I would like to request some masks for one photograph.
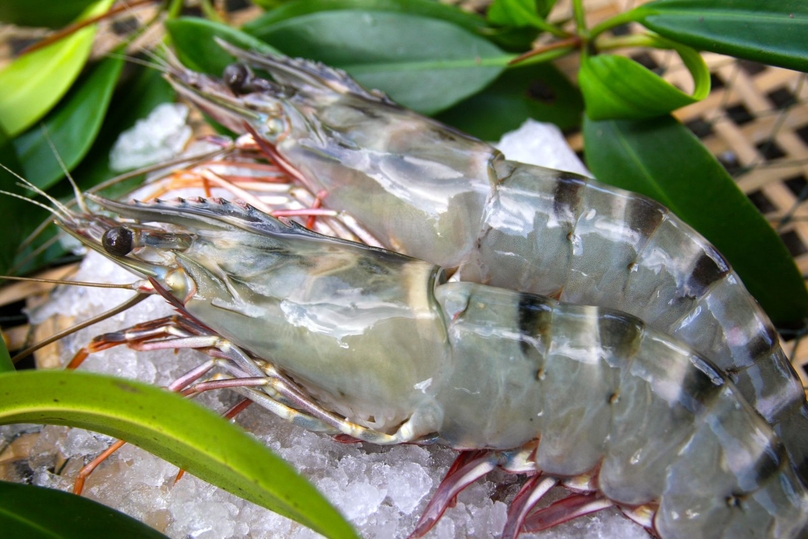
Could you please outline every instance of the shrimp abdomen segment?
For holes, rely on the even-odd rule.
[[[751,533],[767,537],[790,537],[806,525],[808,505],[804,488],[797,478],[780,441],[760,417],[740,397],[731,383],[724,386],[710,392],[710,404],[699,416],[694,433],[670,467],[655,525],[662,536],[745,537]]]
[[[678,537],[684,528],[699,537],[729,537],[720,530],[754,529],[756,521],[787,535],[804,526],[808,517],[808,496],[796,473],[800,464],[793,461],[772,429],[719,368],[676,340],[643,324],[637,317],[606,309],[560,303],[549,298],[464,282],[451,282],[437,287],[435,296],[445,314],[454,369],[436,396],[444,412],[441,439],[460,448],[505,448],[519,442],[524,448],[539,442],[533,458],[536,469],[557,478],[596,473],[598,488],[611,500],[628,507],[662,505],[656,523],[662,537]],[[696,491],[697,505],[688,503]]]
[[[720,253],[712,245],[663,206],[644,196],[598,184],[576,175],[503,160],[495,160],[492,165],[499,179],[496,192],[486,207],[478,245],[458,270],[461,279],[551,296],[570,303],[592,304],[622,310],[641,318],[652,327],[683,341],[727,372],[749,402],[770,424],[789,414],[804,401],[799,383],[780,348],[778,338],[768,319]]]
[[[462,282],[452,282],[436,287],[435,296],[443,311],[454,365],[452,372],[437,396],[445,413],[440,435],[452,447],[509,449],[521,446],[533,439],[542,431],[544,398],[539,385],[539,376],[545,366],[546,352],[553,320],[554,301],[537,296],[530,306],[520,306],[518,292]]]

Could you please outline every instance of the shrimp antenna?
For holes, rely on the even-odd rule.
[[[53,279],[33,277],[24,277],[0,275],[0,280],[24,281],[29,282],[35,282],[51,284],[101,288],[109,288],[131,290],[138,290],[138,283],[113,284],[107,283],[98,283],[78,281],[73,281],[57,279]]]
[[[89,212],[80,190],[61,157],[50,136],[46,125],[43,123],[41,127],[44,137],[52,151],[53,154],[72,187],[76,202],[83,213],[88,214]]]
[[[139,293],[116,307],[80,323],[75,325],[29,347],[11,358],[12,362],[15,363],[36,351],[46,346],[78,331],[118,314],[128,309],[150,297],[149,293]]]
[[[182,70],[186,69],[184,65],[180,61],[176,54],[165,46],[164,47],[164,51],[166,54],[165,62],[166,61],[168,67],[171,67],[175,69]]]
[[[167,71],[168,63],[165,58],[161,56],[158,53],[147,48],[141,49],[141,52],[153,60],[154,64],[158,66],[159,70],[163,71]],[[159,51],[163,52],[165,54],[170,54],[170,49],[163,43],[159,43],[157,46]]]
[[[59,212],[47,205],[31,199],[22,195],[2,190],[0,190],[0,194],[5,194],[5,195],[20,199],[27,202],[38,206],[46,210],[51,213],[60,220],[64,218],[62,216]]]
[[[70,220],[71,211],[59,201],[46,193],[41,189],[24,178],[9,168],[0,163],[0,167],[18,179],[22,183],[18,183],[21,187],[25,187],[44,197],[57,207],[63,213],[61,214],[52,208],[26,197],[12,193],[3,191],[3,193],[30,202],[46,209],[58,217],[63,220]]]
[[[112,58],[120,58],[131,64],[135,64],[159,71],[165,71],[167,66],[162,63],[156,62],[152,62],[127,54],[122,54],[109,52],[104,54],[105,57]]]

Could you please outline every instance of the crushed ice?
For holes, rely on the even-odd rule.
[[[186,123],[189,112],[187,105],[175,103],[164,103],[159,105],[144,119],[138,120],[134,126],[120,135],[110,152],[109,162],[110,169],[117,172],[121,172],[162,162],[177,156],[183,149],[192,136],[192,130]]]

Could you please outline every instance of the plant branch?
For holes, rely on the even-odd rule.
[[[531,24],[535,27],[540,30],[545,31],[557,37],[562,38],[569,36],[570,34],[556,25],[549,22],[537,16],[531,18]]]
[[[156,3],[160,0],[132,0],[131,2],[125,3],[112,8],[108,11],[104,13],[70,25],[59,30],[51,34],[45,38],[21,51],[20,56],[30,53],[45,47],[85,27],[95,23],[112,17],[120,13],[142,5]]]
[[[604,32],[621,25],[636,21],[641,16],[640,8],[635,8],[635,9],[619,14],[596,25],[590,30],[590,36],[595,37]]]
[[[603,37],[597,40],[595,44],[598,51],[612,50],[621,48],[636,47],[671,48],[666,44],[655,37],[647,34],[634,34],[629,36],[609,37]]]
[[[580,47],[583,41],[579,36],[573,36],[571,37],[538,47],[520,55],[508,62],[510,66],[523,62],[528,59],[534,58],[549,53],[558,53],[542,59],[545,61],[562,56],[575,49]]]
[[[586,22],[585,17],[585,11],[583,7],[583,0],[573,0],[573,11],[578,35],[583,36],[587,34]]]

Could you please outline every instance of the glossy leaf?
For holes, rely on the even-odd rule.
[[[0,240],[0,274],[4,274],[11,265],[15,255],[17,246],[28,233],[20,216],[26,215],[31,206],[27,202],[0,193],[0,228],[3,232],[3,236]],[[0,164],[20,175],[22,169],[11,141],[0,127]],[[0,190],[23,194],[22,190],[15,185],[17,181],[13,174],[4,169],[0,168]]]
[[[808,47],[805,40],[808,35],[808,3],[803,0],[659,0],[640,7],[634,11],[635,19],[659,34],[697,49],[710,51],[802,71],[808,71]]]
[[[86,190],[118,174],[109,168],[109,157],[110,151],[122,132],[134,126],[137,120],[147,117],[152,110],[160,104],[174,101],[175,93],[159,71],[141,66],[133,72],[125,72],[126,79],[121,81],[113,96],[108,112],[104,119],[99,135],[85,158],[73,172],[73,176],[81,189]],[[132,185],[119,186],[110,191],[105,191],[105,195],[113,198],[131,189]],[[65,185],[63,194],[69,196],[67,189],[70,186]]]
[[[579,75],[579,84],[584,97],[588,117],[594,120],[619,119],[639,119],[650,118],[667,113],[700,100],[709,95],[710,85],[710,76],[708,68],[699,54],[692,50],[678,46],[694,79],[694,95],[686,94],[632,59],[617,55],[605,54],[593,56],[583,55]]]
[[[123,537],[135,539],[167,539],[164,535],[129,516],[89,499],[57,490],[30,485],[16,484],[0,480],[0,528],[6,538],[47,539],[84,539],[90,537]]]
[[[252,0],[252,3],[266,10],[275,9],[279,7],[289,0]]]
[[[42,123],[36,125],[15,139],[14,145],[22,166],[25,178],[42,189],[47,189],[65,175],[48,140],[52,143],[68,170],[72,170],[88,152],[100,129],[123,65],[123,58],[118,56],[105,58],[87,74],[81,78],[55,109],[51,111]]]
[[[0,124],[9,136],[13,137],[25,130],[41,118],[58,102],[78,76],[90,53],[97,25],[90,25],[48,46],[18,58],[0,72],[0,87],[4,96],[0,101]],[[114,0],[100,0],[84,13],[84,18],[104,13]]]
[[[776,233],[739,189],[719,163],[690,131],[669,115],[641,121],[593,121],[585,119],[583,131],[587,164],[598,179],[607,183],[652,197],[667,207],[711,241],[727,258],[741,277],[750,293],[757,299],[775,323],[779,325],[800,324],[808,315],[808,293],[803,280],[786,248]]]
[[[220,76],[225,67],[234,62],[234,58],[222,49],[213,38],[217,37],[245,49],[268,53],[277,53],[278,51],[255,37],[225,25],[204,19],[188,17],[166,21],[165,25],[174,44],[178,55],[182,63],[191,69],[213,75]]]
[[[381,11],[405,13],[443,20],[460,26],[473,33],[486,26],[485,20],[479,16],[433,0],[299,0],[286,3],[282,6],[245,23],[242,30],[264,40],[264,33],[268,27],[277,23],[305,15],[320,12],[346,10]]]
[[[57,243],[36,256],[28,263],[24,263],[23,259],[29,256],[35,248],[41,245],[56,233],[51,229],[45,231],[34,245],[25,248],[23,252],[17,252],[21,242],[42,223],[51,216],[47,211],[26,201],[0,193],[0,228],[4,233],[0,243],[0,274],[25,274],[41,267],[47,262],[59,257],[66,251]],[[4,170],[0,170],[0,189],[23,196],[31,196],[30,191],[17,185],[18,179]],[[0,163],[12,169],[18,174],[22,174],[22,167],[18,162],[13,151],[13,144],[9,143],[5,148],[0,144]],[[11,271],[11,267],[18,267],[16,271]]]
[[[262,38],[288,55],[314,59],[344,69],[366,88],[379,89],[404,106],[426,114],[431,114],[444,109],[482,89],[500,74],[511,57],[486,40],[450,23],[436,19],[396,12],[341,10],[314,13],[283,21],[265,28]]]
[[[357,538],[356,534],[336,510],[305,480],[283,461],[246,433],[213,413],[175,394],[141,383],[111,377],[72,371],[27,371],[15,373],[0,374],[0,424],[19,423],[40,423],[66,425],[88,429],[126,440],[213,484],[245,499],[293,519],[330,538]]]
[[[495,0],[489,7],[487,14],[488,20],[494,24],[506,26],[533,26],[542,27],[545,18],[553,6],[554,1],[550,0]]]
[[[0,4],[0,21],[21,26],[59,28],[68,24],[82,13],[81,12],[97,0],[3,0]]]
[[[3,338],[0,338],[0,373],[9,372],[15,372],[15,367],[11,360],[9,352]]]
[[[528,48],[537,35],[536,31],[529,28],[490,28],[484,18],[476,14],[467,12],[453,6],[431,0],[299,0],[289,2],[244,24],[241,29],[265,41],[267,29],[282,21],[318,12],[348,10],[398,12],[446,21],[483,37],[507,49],[522,52]]]
[[[517,129],[528,117],[541,121],[553,123],[563,129],[575,128],[580,122],[583,106],[581,94],[558,69],[549,63],[508,69],[492,84],[482,91],[436,116],[441,121],[484,140],[496,141],[506,132]]]

